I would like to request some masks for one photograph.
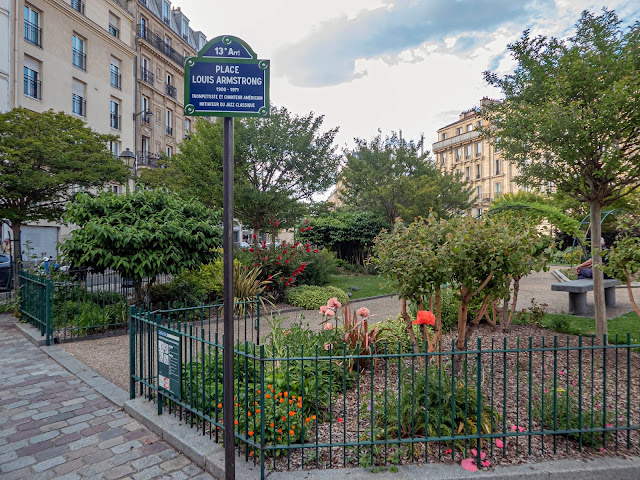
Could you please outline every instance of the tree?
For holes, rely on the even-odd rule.
[[[195,200],[184,201],[175,194],[162,190],[150,191],[141,189],[123,196],[105,192],[96,198],[82,193],[68,206],[64,219],[79,226],[62,245],[62,250],[66,258],[76,266],[89,267],[98,272],[110,269],[120,273],[124,277],[133,278],[137,303],[142,299],[142,279],[149,277],[151,285],[158,274],[177,274],[186,269],[194,269],[212,260],[216,254],[213,249],[222,245],[222,235],[219,211],[215,212],[207,209]]]
[[[356,147],[350,151],[346,151],[347,162],[341,174],[341,180],[343,188],[341,195],[345,204],[377,212],[387,220],[388,227],[392,227],[399,216],[411,222],[416,216],[429,214],[430,209],[443,217],[468,209],[471,204],[471,187],[460,181],[460,177],[454,174],[442,173],[428,158],[428,152],[422,154],[422,144],[400,138],[395,132],[390,137],[382,138],[381,133],[369,142],[363,139],[355,139]]]
[[[576,26],[576,34],[566,40],[542,37],[532,38],[529,31],[525,31],[521,39],[508,47],[518,64],[513,74],[502,77],[485,71],[485,79],[503,92],[505,99],[489,106],[480,114],[491,123],[491,130],[483,132],[493,136],[504,157],[517,165],[521,174],[515,180],[520,184],[541,188],[551,184],[559,191],[588,204],[590,208],[592,240],[601,238],[600,218],[602,208],[638,189],[640,183],[640,22],[623,31],[621,22],[614,12],[604,9],[600,17],[584,11]],[[607,332],[602,271],[596,267],[594,275],[594,290],[596,310],[596,333],[600,341]],[[601,265],[600,242],[595,240],[590,246],[594,265]]]
[[[58,221],[63,213],[64,206],[74,195],[73,186],[85,188],[103,187],[107,181],[123,181],[127,174],[127,169],[120,159],[114,158],[107,148],[107,142],[117,140],[116,136],[99,134],[88,127],[79,119],[61,112],[48,111],[40,113],[21,108],[16,108],[0,115],[0,218],[10,220],[15,240],[19,240],[21,227],[25,223],[41,220]],[[14,278],[17,278],[18,262],[15,262]]]

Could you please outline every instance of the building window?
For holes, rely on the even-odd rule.
[[[112,57],[110,65],[110,82],[112,86],[118,89],[121,89],[120,61]]]
[[[86,117],[86,100],[81,96],[74,93],[72,96],[72,112],[77,115],[84,117]]]
[[[162,12],[163,20],[165,24],[170,25],[170,14],[171,10],[169,2],[163,1],[162,6]]]
[[[24,74],[24,80],[23,91],[25,96],[37,99],[41,99],[41,84],[39,72],[39,62],[25,56],[25,63],[23,72]]]
[[[166,156],[169,158],[171,158],[172,154],[172,148],[171,146],[167,146],[166,149]]]
[[[483,167],[479,164],[477,165],[476,166],[476,179],[480,179],[481,177],[481,167]]]
[[[141,17],[138,32],[139,37],[145,39],[147,38],[146,33],[147,33],[146,26],[147,20],[143,17]]]
[[[187,19],[183,18],[182,21],[182,36],[184,40],[188,41],[189,27],[189,25]]]
[[[496,198],[500,197],[501,193],[502,193],[501,188],[501,183],[499,182],[494,184],[494,193]]]
[[[119,26],[119,18],[112,13],[110,11],[109,16],[109,25],[108,30],[111,35],[117,38],[119,38],[120,33]]]
[[[177,90],[175,86],[173,84],[173,77],[172,75],[167,73],[166,76],[166,94],[175,99],[177,96]]]
[[[73,65],[83,70],[86,70],[86,63],[85,42],[82,38],[74,34],[72,42],[72,53],[73,51],[72,61]]]
[[[471,145],[467,145],[466,148],[466,153],[465,158],[469,158],[471,157],[472,149]]]
[[[172,116],[172,111],[167,109],[166,112],[166,131],[167,135],[173,135],[173,130],[172,126],[173,124],[172,120],[173,114]]]
[[[442,133],[442,140],[445,140],[447,138],[447,134],[446,133]]]
[[[476,127],[479,128],[481,128],[482,124],[482,121],[478,120],[476,123]]]
[[[457,161],[461,159],[462,155],[462,148],[460,147],[456,149],[456,159]]]
[[[145,113],[149,111],[149,107],[150,103],[148,98],[143,96],[142,95],[141,102],[141,112],[143,112],[140,116],[142,123],[149,124],[151,120],[151,116]]]
[[[191,128],[191,122],[190,120],[185,118],[184,121],[184,136],[187,140],[188,139],[190,138]]]
[[[465,178],[468,182],[471,178],[471,167],[467,166],[465,170]]]
[[[120,153],[120,142],[116,141],[110,141],[109,143],[109,147],[110,151],[114,157],[118,157]]]
[[[29,6],[24,6],[24,38],[26,41],[39,47],[42,47],[41,39],[42,41],[42,30],[40,27],[40,13]]]
[[[495,162],[495,175],[500,175],[501,173],[501,161],[498,159],[496,159]]]
[[[82,14],[84,14],[85,10],[85,4],[80,0],[70,0],[70,6],[75,10]]]
[[[481,156],[482,154],[482,142],[478,142],[477,144],[476,142],[476,156]]]
[[[112,129],[121,130],[121,124],[120,105],[119,101],[112,99],[110,103],[110,125]]]
[[[445,152],[441,154],[441,164],[444,166],[446,162],[446,152]]]
[[[482,186],[477,186],[476,189],[476,194],[479,201],[482,197]]]
[[[483,212],[482,209],[477,209],[477,217],[479,218],[481,217]]]
[[[472,125],[473,124],[468,124],[467,127],[467,132],[471,132],[473,128]]]
[[[148,59],[143,57],[141,61],[141,77],[143,81],[152,85],[154,84],[155,76],[150,70],[150,63]]]
[[[117,185],[113,185],[111,186],[112,188],[112,192],[117,195],[117,194],[121,193],[119,191],[119,186]]]

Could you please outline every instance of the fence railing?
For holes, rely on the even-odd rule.
[[[595,344],[593,338],[534,338],[484,342],[480,340],[461,351],[445,344],[440,352],[415,353],[401,343],[377,345],[374,354],[340,341],[345,333],[326,331],[316,334],[319,342],[311,346],[289,329],[262,345],[247,336],[255,330],[255,322],[237,318],[235,328],[239,342],[234,350],[234,429],[238,453],[260,464],[263,479],[266,469],[279,470],[384,465],[409,462],[461,461],[468,457],[485,466],[511,462],[515,457],[533,460],[585,450],[632,450],[640,445],[640,406],[637,401],[640,360],[629,337],[606,347]],[[156,400],[160,414],[166,408],[219,443],[223,438],[223,333],[217,320],[219,306],[158,312],[130,312],[130,385],[132,399],[136,394]]]
[[[54,342],[67,341],[94,335],[107,335],[125,331],[128,327],[129,304],[133,301],[134,289],[133,279],[122,276],[116,272],[94,273],[88,270],[75,270],[65,274],[45,272],[41,275],[23,271],[19,272],[19,293],[21,318],[39,329],[47,346]],[[172,278],[166,274],[156,277],[155,283],[166,283]],[[143,279],[143,285],[148,285],[150,279]]]

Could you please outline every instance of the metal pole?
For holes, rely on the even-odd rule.
[[[233,376],[234,368],[234,363],[233,292],[233,193],[234,189],[233,180],[233,143],[234,139],[233,124],[233,117],[224,117],[223,130],[223,267],[224,287],[223,285],[224,307],[223,367],[223,405],[225,464],[225,480],[235,480],[235,450],[234,427],[234,380]]]

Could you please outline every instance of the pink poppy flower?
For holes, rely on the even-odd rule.
[[[521,426],[512,425],[511,428],[511,430],[515,431],[522,432],[526,429],[525,428]]]
[[[470,450],[473,456],[477,458],[477,451],[474,449],[472,449]],[[486,457],[486,453],[481,451],[480,453],[480,457],[481,459],[485,459]]]
[[[487,460],[482,460],[481,463],[483,467],[490,467],[491,465],[491,463]]]
[[[471,458],[467,458],[461,461],[461,466],[466,470],[471,472],[475,472],[477,471],[477,467],[473,459]]]
[[[495,442],[496,447],[499,448],[504,448],[504,444],[500,439],[496,439]]]
[[[361,317],[365,318],[369,317],[370,313],[370,310],[365,307],[361,307],[361,308],[357,310],[357,315],[361,316]]]
[[[449,449],[445,450],[444,454],[447,455],[452,453],[452,449]]]
[[[327,307],[324,305],[323,304],[320,308],[320,313],[325,314],[327,310]]]
[[[332,323],[328,322],[324,324],[323,329],[324,330],[329,330],[333,329]]]
[[[335,316],[335,311],[331,309],[327,309],[325,315],[329,317],[331,317]]]
[[[332,309],[341,308],[342,305],[341,304],[336,297],[333,297],[329,299],[327,303],[327,307]]]

